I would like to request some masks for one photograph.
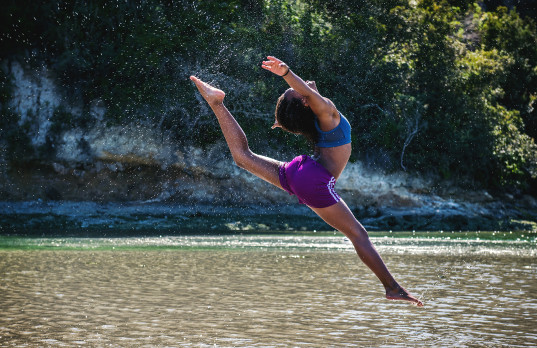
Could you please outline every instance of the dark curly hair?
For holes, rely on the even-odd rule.
[[[318,138],[318,132],[315,126],[315,115],[309,106],[305,106],[300,98],[291,97],[287,95],[287,92],[293,89],[289,89],[278,98],[276,106],[275,115],[278,122],[283,128],[285,130],[295,134],[302,134],[314,147],[317,142]]]

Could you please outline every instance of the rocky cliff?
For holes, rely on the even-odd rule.
[[[2,201],[19,202],[23,201],[118,202],[137,202],[141,204],[173,204],[187,206],[230,206],[234,207],[257,206],[274,211],[295,206],[296,199],[238,168],[232,161],[223,140],[207,148],[202,148],[186,145],[164,133],[155,124],[127,122],[111,125],[104,121],[105,106],[97,99],[85,106],[63,96],[55,79],[46,68],[27,70],[19,62],[4,62],[2,68],[11,73],[13,85],[10,102],[2,108],[18,116],[18,127],[24,130],[28,147],[34,149],[34,155],[23,161],[12,161],[14,148],[6,138],[1,140],[0,167],[0,193]],[[537,218],[537,202],[533,197],[504,194],[496,198],[484,191],[470,191],[418,177],[412,177],[403,172],[386,174],[368,168],[359,162],[349,164],[336,186],[340,194],[366,226],[377,229],[535,229]],[[73,121],[65,127],[65,118],[58,117],[59,109],[71,119],[86,118],[85,127]]]

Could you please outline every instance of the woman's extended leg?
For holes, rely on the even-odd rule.
[[[353,244],[356,251],[361,260],[373,271],[385,287],[387,298],[393,300],[404,300],[412,302],[419,306],[423,306],[422,302],[410,294],[402,287],[397,282],[390,273],[382,259],[372,244],[366,231],[350,210],[343,200],[327,208],[310,208],[320,216],[327,223],[347,236]]]
[[[249,149],[247,139],[243,130],[225,106],[223,102],[225,96],[224,92],[206,83],[193,76],[189,77],[195,84],[202,96],[207,102],[216,116],[224,136],[234,160],[238,166],[248,171],[266,181],[282,189],[279,179],[279,169],[281,162],[267,157],[256,154]]]

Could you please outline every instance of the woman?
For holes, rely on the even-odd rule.
[[[405,300],[423,307],[423,303],[398,284],[389,271],[371,242],[366,231],[334,189],[335,182],[347,164],[351,153],[350,126],[347,120],[338,111],[332,101],[320,95],[314,82],[304,82],[300,77],[293,73],[285,63],[271,55],[262,64],[263,68],[283,78],[291,87],[278,99],[275,122],[272,128],[279,128],[297,134],[302,134],[316,145],[314,158],[307,156],[298,156],[290,162],[284,163],[253,153],[249,148],[245,134],[234,118],[223,104],[225,93],[193,76],[190,77],[215,114],[234,160],[238,166],[245,169],[264,180],[298,197],[300,202],[307,205],[327,223],[344,234],[352,243],[359,257],[374,273],[384,286],[387,300]]]

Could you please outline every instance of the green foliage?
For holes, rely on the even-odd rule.
[[[355,157],[387,169],[403,168],[412,172],[434,173],[446,178],[471,180],[488,187],[522,187],[536,180],[537,94],[537,29],[534,21],[502,8],[489,12],[483,11],[478,4],[467,0],[330,0],[247,0],[215,1],[201,0],[125,2],[99,0],[83,1],[31,2],[27,0],[5,0],[0,7],[1,57],[21,57],[32,64],[45,60],[61,80],[67,91],[87,105],[96,100],[102,101],[107,108],[106,121],[120,123],[133,121],[151,123],[176,136],[182,143],[209,146],[222,136],[209,109],[195,92],[188,76],[193,73],[226,90],[226,103],[248,135],[254,149],[295,147],[301,143],[299,139],[270,129],[276,99],[287,87],[282,80],[260,69],[260,61],[268,54],[284,59],[303,79],[315,79],[322,94],[332,99],[352,123]],[[73,120],[66,111],[56,110],[48,145],[54,145],[63,131],[83,125],[82,120]],[[0,104],[7,100],[7,76],[0,80]],[[13,141],[23,147],[22,135],[8,127]]]
[[[537,96],[537,27],[534,21],[530,19],[523,20],[516,11],[509,11],[504,7],[500,7],[497,12],[483,14],[479,23],[484,49],[496,49],[513,58],[506,67],[507,78],[502,82],[501,87],[505,92],[500,102],[508,108],[518,110],[523,119],[525,124],[522,129],[533,138],[537,138],[537,111],[533,105]]]
[[[494,140],[494,149],[493,154],[497,161],[497,170],[499,174],[500,183],[504,185],[515,186],[519,187],[524,185],[528,176],[533,179],[537,179],[537,146],[532,138],[520,131],[523,126],[523,122],[517,111],[508,112],[505,108],[499,106],[490,111],[499,118],[493,130]]]

